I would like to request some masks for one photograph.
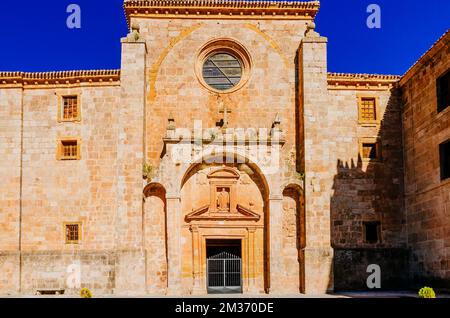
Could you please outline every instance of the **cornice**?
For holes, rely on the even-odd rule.
[[[35,73],[25,72],[0,72],[0,88],[11,87],[25,87],[29,88],[47,86],[74,86],[84,84],[82,83],[91,84],[96,86],[105,85],[105,86],[112,85],[117,85],[120,80],[120,70],[91,70],[85,71],[72,71],[50,72],[39,72]]]
[[[314,19],[320,7],[320,1],[301,1],[299,2],[291,0],[287,1],[249,0],[129,0],[124,2],[124,8],[128,23],[131,17],[143,17],[160,18],[217,19],[267,19],[290,20],[309,20]]]
[[[450,29],[448,29],[431,47],[428,51],[423,54],[404,74],[401,79],[400,84],[402,86],[408,82],[411,77],[415,75],[420,68],[430,59],[446,46],[449,47],[450,37]]]
[[[364,74],[338,73],[328,73],[328,89],[336,89],[371,90],[386,90],[397,86],[401,76],[395,75]]]

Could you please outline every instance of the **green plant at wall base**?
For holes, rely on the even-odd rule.
[[[435,293],[433,289],[429,287],[424,287],[420,289],[418,294],[419,298],[436,298],[436,297]]]
[[[152,166],[149,164],[145,163],[143,166],[143,177],[147,179],[151,179],[153,171],[153,166]]]
[[[82,288],[80,291],[80,297],[83,298],[92,298],[93,296],[91,291],[87,288]]]

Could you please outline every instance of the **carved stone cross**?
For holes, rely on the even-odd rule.
[[[223,124],[222,128],[227,128],[228,126],[228,116],[231,112],[226,105],[224,105],[223,101],[220,101],[219,104],[219,113],[223,114]]]

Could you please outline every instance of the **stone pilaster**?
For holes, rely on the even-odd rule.
[[[193,226],[190,228],[192,235],[192,250],[193,256],[192,254],[193,260],[193,287],[192,294],[197,295],[206,294],[202,270],[201,269],[202,264],[201,253],[201,241],[198,228],[197,226]]]
[[[282,276],[283,274],[282,253],[282,239],[283,235],[282,224],[282,195],[271,195],[269,199],[269,211],[270,223],[269,227],[270,247],[270,288],[269,290],[271,294],[283,294]]]
[[[255,244],[255,235],[256,229],[254,228],[248,228],[248,253],[249,273],[248,288],[248,292],[251,294],[257,294],[258,292],[256,282],[256,265]]]
[[[16,294],[21,292],[21,249],[22,245],[20,241],[22,236],[21,229],[21,223],[22,175],[22,167],[23,153],[22,149],[23,135],[23,88],[10,88],[8,89],[0,89],[0,134],[1,138],[0,147],[0,173],[2,180],[0,187],[0,271],[0,294]]]
[[[182,219],[181,210],[181,197],[177,194],[166,194],[167,226],[167,238],[168,272],[168,284],[167,295],[178,295],[182,294],[181,282],[182,268],[181,232],[181,223]]]
[[[306,247],[304,251],[305,267],[305,293],[310,294],[316,294],[323,293],[332,288],[333,284],[332,265],[333,252],[330,240],[330,204],[333,173],[332,150],[333,132],[328,126],[329,107],[327,85],[327,39],[318,35],[314,30],[313,23],[308,29],[300,45],[298,58],[299,86],[299,105],[302,116],[300,127],[303,127],[304,139],[303,164],[305,173],[305,203],[306,225]]]
[[[116,294],[142,294],[145,290],[145,263],[142,240],[142,216],[143,210],[142,177],[144,145],[145,89],[145,75],[146,45],[144,41],[139,41],[139,31],[135,30],[122,40],[121,89],[121,100],[119,109],[118,172],[118,207],[116,223],[116,245],[117,253]]]

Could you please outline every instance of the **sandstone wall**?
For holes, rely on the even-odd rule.
[[[400,288],[405,281],[407,269],[405,222],[403,203],[403,162],[402,153],[401,106],[397,89],[391,88],[366,90],[358,89],[334,89],[330,86],[329,97],[331,108],[329,118],[329,123],[335,136],[332,160],[335,173],[333,180],[330,211],[332,220],[332,244],[335,249],[334,268],[336,289],[367,289],[366,280],[368,276],[367,267],[371,264],[380,265],[382,281],[381,288]],[[376,97],[378,101],[378,115],[381,121],[376,124],[368,124],[359,122],[358,99],[360,95]],[[361,138],[371,138],[380,140],[381,152],[381,161],[361,159],[360,148]],[[378,243],[367,243],[365,237],[364,222],[380,222],[380,237]]]
[[[19,257],[17,252],[19,248],[20,225],[20,202],[21,194],[20,190],[21,170],[21,152],[22,98],[22,90],[17,88],[0,89],[0,174],[3,178],[0,187],[0,293],[14,293],[18,291],[19,273]]]
[[[375,264],[379,266],[381,271],[380,276],[381,290],[404,290],[408,285],[408,258],[409,254],[407,249],[401,248],[364,248],[346,249],[336,248],[334,261],[335,291],[350,290],[368,290],[367,281],[368,277],[374,272],[370,271],[368,274],[367,269],[370,264]]]
[[[157,169],[163,146],[163,139],[169,115],[174,115],[176,127],[194,128],[194,120],[201,120],[203,128],[214,127],[223,116],[219,111],[219,103],[225,104],[231,112],[229,116],[229,127],[238,128],[270,128],[275,117],[279,113],[283,130],[287,133],[287,143],[284,148],[284,159],[295,160],[295,77],[296,71],[295,66],[296,52],[305,30],[305,21],[211,20],[179,19],[168,20],[162,19],[136,19],[132,22],[140,25],[140,33],[147,46],[148,51],[146,63],[147,67],[146,146],[146,156]],[[234,93],[218,95],[201,85],[194,70],[199,51],[209,40],[229,38],[241,43],[248,51],[252,59],[251,75],[247,84]]]
[[[450,107],[437,114],[437,98],[436,79],[450,69],[448,32],[421,60],[402,81],[403,100],[404,104],[403,114],[405,169],[405,200],[407,217],[408,245],[412,249],[411,266],[411,275],[419,285],[428,284],[442,285],[448,287],[450,282],[450,179],[441,181],[440,174],[439,144],[450,139]]]
[[[367,248],[382,247],[405,247],[405,230],[404,225],[405,219],[402,196],[403,190],[402,135],[401,127],[400,106],[398,94],[395,90],[334,90],[329,90],[331,109],[329,119],[330,126],[335,136],[332,160],[336,173],[333,181],[331,203],[332,229],[332,241],[334,247],[344,248],[363,247]],[[379,98],[379,115],[381,119],[380,124],[360,124],[358,118],[358,94],[362,94]],[[381,149],[382,157],[381,161],[364,161],[360,155],[360,138],[378,138],[381,142]],[[363,227],[365,221],[381,221],[381,240],[377,245],[365,243]]]
[[[1,191],[2,201],[0,243],[2,282],[0,289],[2,293],[19,292],[19,271],[22,270],[22,293],[33,294],[37,288],[50,287],[56,278],[64,283],[68,275],[68,266],[79,261],[83,270],[81,280],[96,292],[109,293],[112,289],[111,279],[112,264],[107,255],[115,249],[115,216],[117,209],[117,149],[118,129],[117,122],[120,93],[118,85],[96,87],[87,85],[75,87],[54,87],[31,89],[2,89],[0,102],[8,104],[0,109],[9,111],[1,116],[1,138],[6,139],[1,144],[1,167],[4,180]],[[58,98],[60,94],[80,94],[81,122],[57,122]],[[81,161],[60,161],[56,159],[58,138],[75,137],[81,139]],[[76,245],[65,243],[64,222],[81,222],[81,243]],[[22,188],[22,200],[20,232],[22,260],[18,257],[19,243],[20,188]],[[23,149],[21,153],[21,135],[23,131]],[[20,187],[20,173],[22,173],[22,187]],[[23,122],[20,114],[23,106]]]

